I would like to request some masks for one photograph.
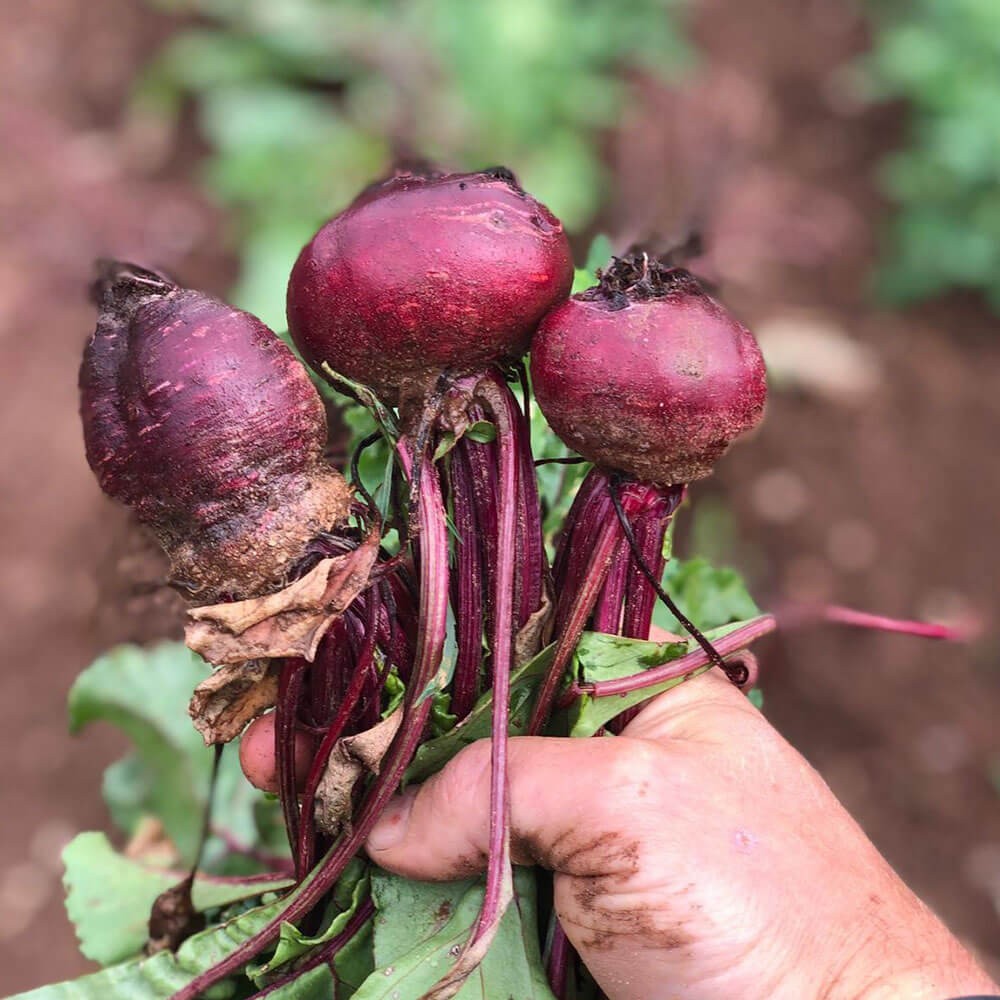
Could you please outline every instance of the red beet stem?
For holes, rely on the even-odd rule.
[[[496,499],[498,528],[496,549],[497,557],[494,584],[492,650],[493,682],[492,744],[490,807],[490,842],[485,895],[477,923],[469,942],[469,946],[494,933],[505,908],[505,887],[511,888],[510,836],[507,761],[510,677],[512,666],[512,634],[514,629],[515,521],[518,503],[518,459],[519,451],[516,425],[518,418],[508,388],[492,372],[480,381],[476,394],[489,405],[495,421],[499,456],[499,489]]]
[[[477,696],[482,655],[483,617],[483,555],[476,510],[472,472],[467,448],[460,443],[450,453],[448,465],[449,490],[458,538],[456,542],[456,571],[453,577],[453,595],[457,632],[457,658],[452,683],[450,710],[460,719],[464,718],[474,706]]]
[[[426,475],[421,478],[419,551],[420,575],[420,620],[414,668],[407,687],[402,724],[377,776],[366,792],[349,833],[343,834],[320,863],[320,869],[309,883],[301,888],[287,909],[214,966],[202,973],[174,995],[173,1000],[195,1000],[211,987],[238,970],[278,937],[283,922],[296,923],[308,914],[335,884],[352,858],[358,852],[400,781],[419,743],[432,706],[432,699],[420,697],[432,681],[441,663],[446,635],[448,599],[448,546],[445,514],[437,475]],[[400,459],[408,471],[411,463],[405,439],[399,443]]]
[[[573,954],[573,949],[560,922],[556,919],[553,925],[547,965],[547,973],[550,986],[556,997],[563,1000],[566,996],[569,963]]]
[[[595,540],[591,555],[591,571],[584,579],[581,587],[577,591],[568,617],[559,634],[551,665],[539,687],[528,728],[529,735],[539,735],[547,722],[560,684],[606,578],[616,548],[620,540],[620,529],[615,521],[609,517],[605,522]]]
[[[295,967],[293,971],[282,976],[259,991],[251,995],[247,1000],[262,1000],[318,966],[332,962],[337,953],[350,942],[353,938],[374,915],[376,907],[369,895],[358,907],[341,932],[320,948],[317,952]]]
[[[300,814],[302,818],[299,828],[295,854],[297,871],[304,873],[312,868],[315,836],[315,826],[313,815],[316,791],[324,773],[331,753],[339,740],[343,735],[361,696],[373,664],[377,630],[376,626],[381,603],[375,600],[374,590],[368,593],[367,625],[362,647],[356,660],[352,665],[347,688],[338,706],[337,711],[324,736],[313,759],[302,796]]]
[[[821,620],[866,629],[910,635],[925,638],[950,641],[967,641],[974,630],[969,627],[954,626],[910,620],[898,619],[862,611],[839,605],[827,605],[815,610]]]
[[[584,693],[596,698],[623,695],[648,688],[685,675],[710,664],[710,657],[700,648],[674,661],[629,677],[590,683],[576,683],[573,688],[574,695]],[[714,647],[720,655],[725,656],[738,652],[766,634],[775,630],[776,622],[772,615],[762,615],[714,642]]]
[[[289,842],[296,860],[296,876],[300,881],[306,872],[299,866],[296,851],[299,829],[295,743],[295,737],[298,709],[307,667],[306,661],[300,658],[289,658],[284,661],[279,680],[278,696],[275,711],[275,757],[278,780],[278,789]]]
[[[583,483],[569,515],[569,525],[556,559],[556,577],[559,600],[556,617],[557,640],[552,662],[537,694],[528,730],[531,735],[538,735],[545,726],[554,704],[558,688],[581,636],[603,592],[624,536],[621,522],[616,518],[608,475],[595,467]],[[620,502],[628,517],[641,512],[660,496],[660,488],[641,484],[628,484],[622,491]],[[623,578],[614,582],[614,594],[609,594],[603,614],[615,626],[615,634],[620,630]]]

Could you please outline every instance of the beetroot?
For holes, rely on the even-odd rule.
[[[655,598],[662,600],[714,664],[740,685],[748,679],[742,668],[728,666],[696,626],[688,620],[661,587],[663,541],[689,481],[707,476],[732,440],[761,421],[766,393],[766,371],[755,337],[710,297],[691,273],[636,252],[617,259],[600,276],[600,283],[553,310],[541,323],[532,345],[532,372],[537,399],[546,418],[563,441],[595,464],[581,488],[564,527],[555,568],[558,595],[556,650],[533,709],[528,731],[540,732],[548,717],[560,680],[588,620],[597,631],[647,637]]]
[[[487,363],[522,356],[541,317],[568,294],[574,275],[570,249],[560,222],[542,205],[522,190],[509,171],[501,169],[469,174],[400,174],[365,191],[347,209],[324,225],[300,254],[289,280],[287,302],[289,330],[308,362],[318,369],[323,364],[368,385],[388,401],[423,392],[445,368],[459,375],[481,370]]]
[[[617,261],[603,276],[600,284],[560,305],[543,320],[532,344],[532,375],[539,404],[556,433],[582,456],[607,469],[628,473],[642,481],[664,485],[683,484],[706,476],[734,438],[756,426],[762,416],[766,392],[765,365],[753,335],[703,291],[696,279],[683,269],[667,267],[638,254]]]
[[[319,532],[346,518],[350,494],[344,480],[323,460],[327,423],[320,397],[291,351],[258,319],[202,293],[180,287],[160,275],[130,265],[108,264],[95,289],[101,307],[97,327],[86,348],[80,373],[81,413],[88,461],[105,493],[134,508],[140,519],[152,529],[170,557],[172,576],[203,600],[257,595],[279,584],[309,541]]]

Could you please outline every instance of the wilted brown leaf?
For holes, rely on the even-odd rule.
[[[165,950],[175,951],[188,938],[206,928],[206,916],[195,909],[192,898],[194,877],[193,872],[176,885],[164,891],[154,902],[148,924],[148,939],[144,951],[149,956]]]
[[[377,775],[382,761],[402,721],[403,712],[401,707],[369,730],[339,740],[332,752],[316,791],[315,804],[316,827],[333,837],[349,822],[352,806],[352,794],[355,783],[367,772]]]
[[[551,638],[553,611],[553,604],[547,591],[543,591],[541,606],[528,619],[525,624],[516,634],[514,644],[514,668],[520,667],[531,659],[547,645]]]
[[[277,593],[242,601],[190,609],[186,637],[188,646],[212,664],[235,664],[259,658],[299,657],[311,661],[322,638],[330,626],[369,584],[370,573],[378,552],[379,540],[377,531],[372,531],[357,549],[343,555],[323,560],[309,573]]]
[[[279,663],[275,660],[255,660],[244,663],[228,664],[219,668],[195,688],[188,710],[196,728],[202,735],[207,745],[229,742],[242,732],[247,723],[262,714],[276,703],[279,677]]]

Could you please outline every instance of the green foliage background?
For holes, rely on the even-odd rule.
[[[891,301],[910,302],[957,287],[983,290],[994,310],[1000,311],[1000,67],[1000,5],[993,0],[872,0],[865,6],[877,25],[873,50],[863,64],[869,96],[879,99],[902,99],[908,103],[908,124],[904,147],[884,160],[880,182],[896,206],[886,233],[883,264],[876,284]]]
[[[242,272],[232,298],[277,329],[283,329],[285,284],[293,259],[321,221],[339,209],[399,157],[423,156],[451,167],[473,169],[500,163],[513,167],[526,187],[554,210],[571,230],[580,231],[592,221],[606,197],[606,176],[598,140],[616,122],[628,93],[628,73],[646,72],[667,78],[683,70],[692,60],[679,21],[687,0],[638,0],[622,5],[595,0],[507,0],[503,4],[442,0],[159,0],[155,5],[178,14],[196,15],[197,24],[172,36],[148,72],[135,97],[141,112],[177,116],[187,98],[194,98],[198,125],[212,148],[204,166],[204,181],[217,200],[237,209]]]

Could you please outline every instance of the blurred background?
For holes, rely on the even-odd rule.
[[[99,791],[102,769],[124,749],[120,737],[101,726],[74,740],[65,733],[65,695],[75,674],[110,643],[178,635],[180,617],[155,555],[122,510],[103,500],[84,462],[76,411],[76,365],[94,317],[84,295],[94,256],[112,254],[168,268],[188,283],[231,298],[282,330],[284,285],[294,255],[315,227],[399,156],[425,155],[457,167],[505,163],[566,221],[582,261],[592,236],[606,233],[616,250],[639,238],[666,244],[698,228],[708,249],[698,266],[760,337],[773,377],[766,426],[696,489],[683,523],[681,550],[739,567],[762,607],[826,599],[897,615],[983,622],[983,637],[967,647],[823,627],[790,631],[760,647],[766,713],[820,770],[897,869],[992,969],[1000,973],[1000,678],[997,641],[1000,475],[1000,6],[990,0],[653,0],[509,0],[497,5],[454,0],[101,0],[9,0],[0,6],[0,335],[4,460],[0,476],[0,610],[6,662],[0,675],[0,739],[5,757],[0,834],[0,993],[84,972],[61,902],[59,849],[77,830],[108,826]]]

